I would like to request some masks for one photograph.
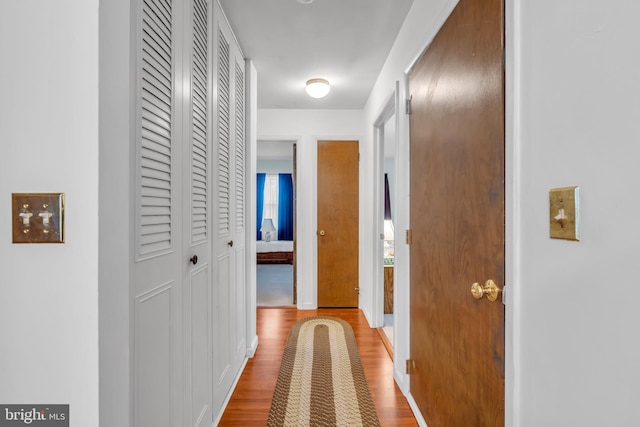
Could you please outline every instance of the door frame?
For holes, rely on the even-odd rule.
[[[505,305],[505,381],[505,427],[516,427],[521,425],[520,404],[522,391],[520,380],[520,362],[523,353],[520,338],[516,332],[521,329],[521,305],[520,294],[521,254],[517,243],[520,239],[522,227],[518,220],[521,198],[518,192],[520,185],[519,169],[521,163],[523,142],[519,107],[522,103],[522,71],[519,47],[523,44],[520,25],[522,14],[522,0],[504,0],[505,81],[505,281],[503,290]],[[409,358],[409,335],[410,319],[408,315],[409,301],[408,285],[401,285],[409,280],[409,272],[403,273],[396,265],[395,272],[398,283],[394,292],[401,293],[393,305],[407,315],[396,316],[396,320],[405,320],[404,327],[397,326],[397,333],[393,337],[399,341],[394,345],[394,378],[405,395],[420,425],[427,426],[410,392],[410,376],[404,372],[404,361]],[[430,44],[457,4],[459,0],[448,0],[441,9],[431,33],[424,35],[424,41],[404,68],[400,88],[404,100],[409,96],[409,76],[414,66]],[[398,161],[408,165],[410,136],[408,115],[403,114],[399,121]],[[409,193],[408,170],[398,174],[398,198],[398,209],[406,209],[410,201],[404,199],[404,195]],[[408,253],[408,246],[401,241],[395,248],[397,257],[399,252]],[[408,211],[405,217],[400,215],[400,221],[408,220]]]
[[[374,143],[374,164],[373,189],[374,193],[372,210],[374,224],[376,228],[375,237],[375,243],[372,247],[373,265],[373,282],[372,305],[372,327],[382,327],[384,322],[384,265],[383,261],[384,241],[378,237],[384,233],[384,126],[395,114],[395,122],[394,137],[397,142],[399,137],[400,93],[399,82],[395,81],[393,89],[373,125]],[[396,142],[396,153],[395,158],[397,158],[398,144]],[[397,195],[396,187],[391,193]],[[394,321],[394,338],[396,326]],[[391,347],[395,347],[395,339]],[[396,176],[393,182],[397,182]]]
[[[294,170],[292,174],[294,181],[294,251],[293,255],[294,259],[293,282],[293,294],[294,298],[293,305],[298,306],[297,299],[298,287],[297,289],[298,280],[297,257],[298,248],[297,241],[297,228],[296,224],[298,216],[297,188],[297,174],[295,171],[300,160],[298,157],[299,150],[297,148],[300,144],[300,137],[286,136],[279,137],[275,136],[258,136],[256,140],[256,155],[257,153],[257,146],[263,143],[276,142],[281,142],[291,144],[292,148],[292,158]],[[254,254],[249,254],[250,259],[246,261],[256,268],[256,254],[254,250]],[[254,193],[251,207],[254,217],[253,221],[255,224],[256,196]],[[250,172],[251,179],[255,179],[257,172],[257,155],[256,158],[256,165]],[[257,287],[257,277],[253,276],[254,283],[252,284],[255,290]],[[255,241],[255,231],[252,236],[253,241]]]

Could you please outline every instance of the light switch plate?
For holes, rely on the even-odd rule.
[[[550,211],[549,215],[550,225],[550,238],[580,241],[579,228],[580,217],[579,214],[579,187],[574,186],[572,187],[567,187],[551,189],[549,192]]]
[[[64,193],[12,193],[12,207],[13,243],[64,243]]]

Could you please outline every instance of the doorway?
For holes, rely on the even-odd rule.
[[[396,153],[398,121],[399,83],[397,82],[382,111],[374,123],[375,182],[374,213],[374,219],[379,237],[374,252],[375,261],[374,300],[376,326],[380,326],[379,330],[389,353],[393,359],[395,316],[395,268],[396,214]]]
[[[257,190],[256,215],[257,219],[256,252],[256,306],[261,307],[272,307],[296,305],[296,240],[295,236],[296,192],[296,141],[278,140],[259,140],[257,146]]]
[[[359,301],[359,147],[359,141],[318,141],[317,170],[317,181],[318,185],[317,196],[317,267],[318,287],[317,294],[319,307],[358,307]]]

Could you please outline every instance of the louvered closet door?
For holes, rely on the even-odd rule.
[[[213,287],[214,306],[213,310],[214,320],[214,413],[220,409],[242,364],[246,353],[245,332],[246,303],[244,263],[245,253],[244,230],[245,226],[244,169],[244,64],[239,50],[223,15],[216,2],[214,32],[216,77],[215,81],[216,107],[216,131],[215,180],[214,198],[216,221],[213,259],[216,264]]]
[[[213,144],[211,118],[212,41],[211,18],[211,0],[189,0],[189,8],[186,21],[186,48],[184,65],[187,70],[186,78],[189,83],[185,99],[183,161],[185,167],[183,173],[183,264],[186,268],[183,283],[184,354],[185,362],[184,378],[185,426],[209,426],[213,417],[211,380],[212,364],[212,291],[211,234],[212,230],[211,199],[212,176],[211,171]]]
[[[182,239],[182,212],[181,181],[182,166],[180,105],[175,101],[182,98],[181,87],[174,83],[181,80],[181,70],[176,60],[179,56],[181,41],[177,30],[182,14],[177,2],[169,0],[140,0],[136,14],[138,40],[137,47],[136,140],[134,250],[133,280],[134,310],[134,425],[141,427],[165,427],[182,425],[181,385],[183,364],[182,349],[182,279],[184,265]],[[113,205],[111,209],[121,208]]]

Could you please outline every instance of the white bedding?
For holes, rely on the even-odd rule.
[[[262,241],[257,241],[256,245],[257,253],[283,252],[293,252],[293,241],[287,241],[275,240],[270,242]]]

